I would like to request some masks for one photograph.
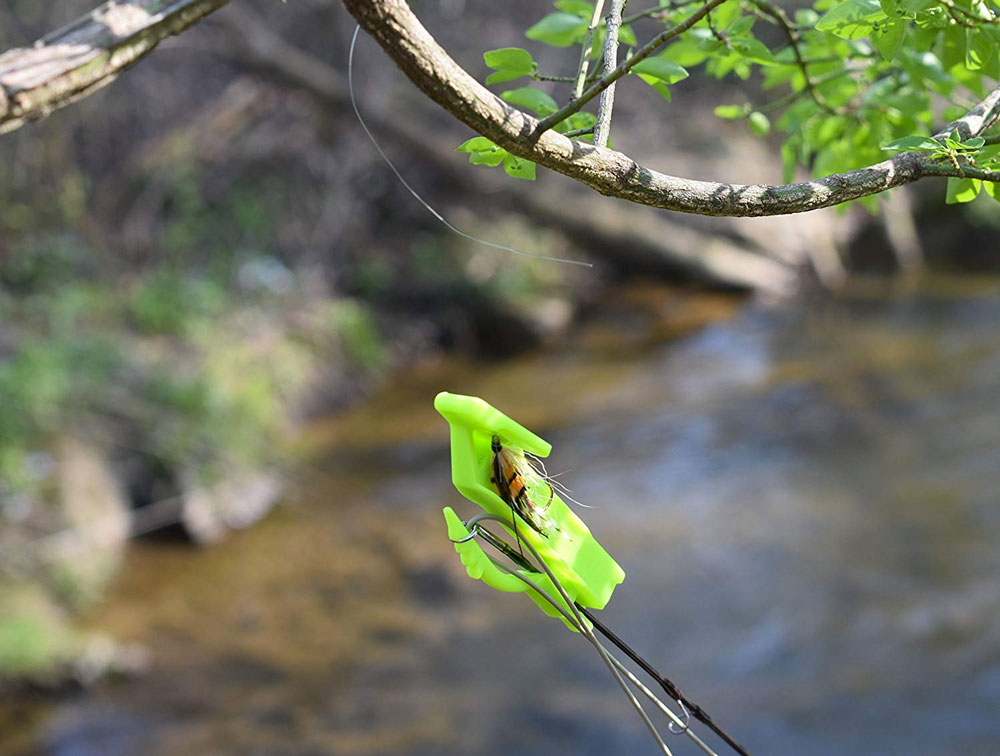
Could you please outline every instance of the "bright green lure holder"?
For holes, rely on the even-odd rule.
[[[491,483],[492,437],[498,435],[505,447],[519,449],[538,457],[547,457],[552,446],[479,398],[442,392],[435,399],[435,408],[450,423],[453,484],[461,494],[487,511],[509,523],[513,517],[518,519],[516,536],[534,546],[573,601],[583,607],[601,609],[606,606],[616,586],[624,580],[625,573],[597,541],[583,522],[554,491],[546,513],[546,522],[554,525],[547,537],[538,533],[522,520],[498,494]],[[547,615],[560,618],[575,630],[549,602],[516,577],[503,571],[492,562],[474,538],[455,545],[469,576],[504,592],[526,592]],[[469,536],[469,531],[451,508],[444,509],[450,540],[458,541]],[[522,574],[531,579],[564,606],[561,595],[546,575],[522,570]]]

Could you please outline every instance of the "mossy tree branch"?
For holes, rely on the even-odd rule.
[[[868,196],[930,176],[966,176],[953,166],[931,161],[917,153],[907,152],[867,167],[800,183],[777,185],[744,185],[701,181],[667,175],[641,165],[623,153],[577,141],[542,127],[539,121],[501,100],[460,67],[437,43],[411,11],[405,0],[342,0],[347,9],[419,89],[462,122],[516,156],[527,159],[586,184],[602,194],[660,208],[713,216],[766,216],[805,212]],[[981,133],[1000,118],[1000,86],[965,115],[941,131],[957,128],[964,138]],[[982,178],[1000,182],[1000,173],[983,172]],[[719,3],[709,0],[703,8]]]
[[[208,14],[227,4],[230,0],[119,0],[106,3],[68,25],[47,35],[28,48],[13,48],[0,55],[0,133],[16,129],[27,121],[43,118],[58,109],[86,96],[114,80],[119,74],[151,51],[167,36],[178,34]]]

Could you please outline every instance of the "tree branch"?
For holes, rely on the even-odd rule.
[[[939,139],[950,136],[952,132],[957,130],[961,139],[965,140],[980,134],[994,124],[1000,117],[1000,86],[998,86],[964,115],[941,128],[934,136]]]
[[[747,240],[735,241],[688,227],[661,213],[650,213],[639,207],[610,208],[594,195],[584,194],[567,203],[565,195],[554,196],[531,191],[529,185],[522,182],[510,195],[516,207],[534,220],[575,238],[591,255],[615,268],[657,276],[681,274],[714,286],[761,291],[779,297],[791,296],[798,282],[791,257],[780,261],[764,255]],[[265,19],[241,4],[236,4],[219,21],[231,33],[232,53],[241,64],[278,77],[284,85],[300,86],[343,118],[351,112],[347,83],[336,69],[289,43],[268,27]],[[397,119],[383,119],[378,131],[427,161],[447,179],[444,183],[455,196],[465,199],[482,195],[481,175],[456,160],[454,145],[443,132],[422,133]],[[198,130],[197,123],[186,128]],[[213,53],[225,52],[215,47]]]
[[[618,53],[618,36],[621,25],[621,17],[627,0],[612,0],[606,23],[606,29],[602,75],[607,76],[616,68]],[[614,103],[614,93],[615,87],[612,83],[600,96],[597,118],[594,128],[594,144],[601,146],[607,146],[609,140],[611,119]]]
[[[659,208],[715,216],[763,216],[804,212],[879,193],[929,175],[948,175],[943,167],[931,164],[916,153],[904,153],[871,166],[802,183],[779,185],[742,185],[701,181],[671,176],[646,168],[620,152],[571,140],[553,131],[541,131],[539,121],[509,105],[485,88],[451,59],[415,17],[404,0],[343,0],[345,7],[376,40],[418,88],[461,121],[515,155],[575,179],[603,194]],[[964,116],[945,128],[958,129],[964,138],[981,133],[1000,116],[1000,86]]]
[[[54,111],[88,95],[114,80],[119,74],[155,48],[164,38],[181,32],[230,0],[119,0],[106,3],[68,25],[45,36],[29,48],[14,48],[0,55],[0,133],[14,130],[28,121],[44,118]]]
[[[572,94],[574,98],[578,98],[582,94],[586,81],[588,70],[588,61],[592,48],[596,30],[599,24],[604,0],[595,0],[592,17],[589,23],[581,49],[581,55],[576,78]]]

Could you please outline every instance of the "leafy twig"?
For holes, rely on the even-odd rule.
[[[808,70],[808,64],[802,54],[799,44],[798,28],[789,18],[785,11],[767,0],[752,0],[753,4],[782,28],[795,57],[796,63],[803,75],[806,89],[811,97],[820,108],[830,114],[841,115],[845,113],[844,108],[832,108],[820,94]]]
[[[628,24],[646,17],[669,13],[670,11],[697,4],[701,0],[679,0],[676,2],[671,2],[649,8],[622,18],[622,24]]]
[[[608,74],[603,76],[594,84],[565,106],[540,121],[535,131],[536,138],[556,124],[573,114],[623,76],[630,72],[634,66],[651,55],[665,43],[677,37],[692,27],[714,9],[728,0],[709,0],[706,4],[696,11],[684,21],[658,34],[629,57]]]

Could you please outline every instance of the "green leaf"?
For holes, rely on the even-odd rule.
[[[492,141],[485,137],[481,136],[477,136],[468,140],[459,146],[455,151],[471,153],[487,150],[496,149],[497,147]]]
[[[813,27],[819,19],[819,14],[811,9],[800,9],[795,12],[794,20],[797,25],[801,27]]]
[[[470,163],[474,165],[486,165],[492,167],[496,166],[503,162],[507,155],[507,151],[498,147],[494,147],[494,149],[489,151],[472,152],[470,155]]]
[[[565,131],[589,128],[593,127],[596,123],[596,115],[587,111],[582,111],[573,114],[563,121],[556,125],[557,130],[562,125]]]
[[[501,98],[512,105],[530,110],[540,117],[548,116],[558,110],[557,103],[547,94],[531,87],[523,87],[518,89],[506,91],[501,94]]]
[[[726,28],[740,17],[742,10],[742,4],[735,2],[725,2],[713,9],[712,17],[718,28]],[[678,22],[675,19],[674,23]]]
[[[638,77],[654,89],[668,102],[672,101],[672,96],[669,87],[661,80],[656,77],[649,75],[639,73]]]
[[[946,199],[946,204],[953,204],[970,202],[979,194],[982,184],[981,180],[973,179],[955,178],[948,178],[947,184]]]
[[[737,36],[749,32],[752,28],[756,20],[754,16],[748,15],[739,18],[731,24],[729,26],[726,31],[731,36]]]
[[[770,50],[761,42],[751,35],[743,35],[729,39],[733,49],[746,58],[758,63],[767,64],[771,64],[775,62],[774,57]]]
[[[794,180],[795,172],[799,157],[799,151],[797,143],[791,139],[784,141],[781,147],[781,153],[783,168],[783,182],[790,183]]]
[[[748,112],[747,106],[735,105],[719,105],[714,110],[714,115],[720,118],[730,120],[742,119],[747,116]]]
[[[937,0],[900,0],[900,4],[904,10],[910,13],[918,13],[932,6]]]
[[[681,40],[668,46],[658,57],[663,57],[673,61],[683,66],[693,66],[702,63],[708,56],[706,52],[699,49],[697,40],[692,39],[682,38]]]
[[[771,129],[771,123],[767,116],[763,113],[758,111],[754,111],[749,116],[748,121],[749,127],[752,133],[758,136],[763,136],[768,134]]]
[[[942,143],[930,137],[914,135],[901,138],[884,145],[880,149],[887,150],[912,151],[912,150],[925,151],[936,151],[946,148]]]
[[[581,39],[587,28],[587,21],[579,16],[563,12],[550,14],[531,27],[525,32],[525,36],[530,39],[558,47],[568,47]]]
[[[966,39],[965,28],[954,26],[945,29],[940,32],[940,41],[936,46],[939,55],[944,68],[949,69],[957,65],[964,65],[966,57]]]
[[[528,180],[535,180],[536,174],[536,163],[515,156],[508,153],[503,159],[504,169],[510,176],[521,179]]]
[[[936,30],[949,28],[951,20],[950,16],[943,6],[933,6],[917,13],[914,20],[919,27],[930,30]],[[957,26],[955,30],[961,34],[962,29]]]
[[[526,75],[515,71],[501,70],[503,71],[496,71],[488,75],[485,81],[487,85],[498,83],[502,83],[520,78]]]
[[[996,53],[996,46],[988,37],[977,29],[966,29],[966,46],[965,65],[971,70],[978,70],[984,67]]]
[[[569,14],[575,15],[587,20],[591,18],[593,14],[593,8],[592,4],[583,0],[558,0],[554,5],[559,9]]]
[[[858,39],[868,36],[874,27],[874,23],[887,17],[878,0],[846,0],[833,8],[821,17],[815,28],[820,31],[828,31],[844,39]]]
[[[894,18],[900,14],[899,0],[880,0],[880,5],[883,11],[890,19]]]
[[[1000,183],[990,182],[983,181],[983,187],[989,196],[1000,203]]]
[[[500,164],[508,153],[486,137],[478,136],[468,140],[458,147],[456,151],[470,153],[470,162],[474,165],[482,165],[495,166]]]
[[[939,58],[933,53],[929,51],[918,53],[908,46],[899,50],[898,59],[906,71],[925,87],[929,85],[942,94],[949,94],[954,88],[956,83],[953,77],[946,72]]]
[[[887,61],[891,61],[895,56],[901,45],[906,32],[907,27],[906,22],[899,20],[895,20],[883,25],[876,31],[872,34],[872,39],[882,58]]]
[[[960,143],[960,146],[969,149],[978,149],[984,146],[985,140],[983,137],[977,136],[976,137],[972,137]]]
[[[630,25],[622,25],[619,30],[618,38],[621,43],[630,46],[635,46],[638,44],[636,34]]]
[[[496,70],[485,79],[487,84],[499,83],[513,80],[531,74],[537,69],[537,65],[529,52],[521,48],[509,47],[484,52],[484,60],[487,66]]]
[[[636,73],[652,77],[666,84],[673,84],[686,78],[690,75],[685,68],[664,56],[656,56],[641,61],[634,66],[632,70]]]
[[[489,68],[500,71],[501,70],[520,72],[522,74],[531,74],[535,69],[536,65],[530,53],[526,50],[516,47],[508,47],[488,51],[484,53],[484,61]]]

